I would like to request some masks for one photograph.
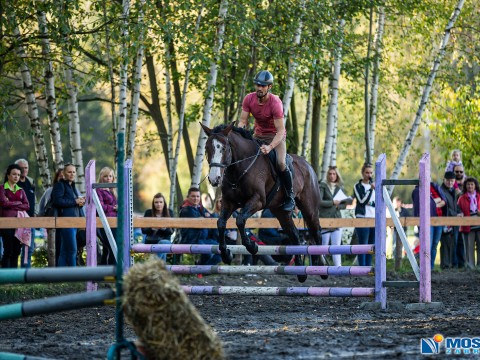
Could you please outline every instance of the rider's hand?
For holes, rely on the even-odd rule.
[[[270,145],[262,145],[261,148],[260,148],[263,154],[267,154],[274,148]]]

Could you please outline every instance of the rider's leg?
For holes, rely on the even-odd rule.
[[[292,175],[286,165],[286,143],[285,138],[280,144],[276,146],[277,156],[277,164],[281,181],[285,190],[286,194],[285,202],[282,209],[286,211],[293,211],[295,207],[294,193],[293,188],[293,182]]]

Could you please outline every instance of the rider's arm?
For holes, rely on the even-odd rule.
[[[282,142],[285,136],[285,128],[283,118],[279,118],[281,119],[276,119],[275,118],[274,123],[276,130],[276,134],[271,143],[270,144],[272,148],[272,149]]]
[[[248,126],[248,122],[249,112],[242,110],[240,117],[240,118],[239,122],[238,127],[242,128],[246,128]]]

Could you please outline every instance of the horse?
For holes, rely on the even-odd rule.
[[[223,263],[231,264],[232,256],[225,243],[225,233],[227,221],[236,209],[241,209],[236,218],[236,224],[244,246],[253,256],[258,250],[257,244],[248,238],[245,231],[246,220],[258,211],[268,207],[278,220],[289,239],[289,245],[300,245],[299,233],[292,219],[292,212],[281,209],[285,195],[282,185],[279,187],[274,166],[268,156],[261,154],[259,142],[253,138],[250,132],[242,128],[235,127],[233,122],[229,125],[219,125],[212,129],[202,124],[201,125],[208,138],[205,147],[209,169],[208,179],[212,186],[221,186],[222,196],[222,203],[217,226],[219,234],[219,248]],[[320,197],[317,177],[311,165],[303,158],[296,155],[290,155],[293,161],[294,177],[293,181],[296,204],[301,211],[305,222],[311,235],[310,243],[320,245],[319,233],[320,229],[319,216],[319,205]],[[311,261],[315,265],[327,265],[323,256],[314,256]],[[301,266],[304,262],[300,256],[295,256],[295,266]],[[303,282],[307,280],[307,275],[298,275],[298,281]],[[321,276],[325,279],[329,276]]]

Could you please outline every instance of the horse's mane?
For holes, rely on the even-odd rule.
[[[238,128],[240,127],[233,126],[232,130],[240,135],[244,138],[251,140],[253,140],[253,138],[251,132],[243,128]],[[221,132],[229,126],[227,125],[223,124],[217,126],[212,129],[212,133],[219,133]]]

